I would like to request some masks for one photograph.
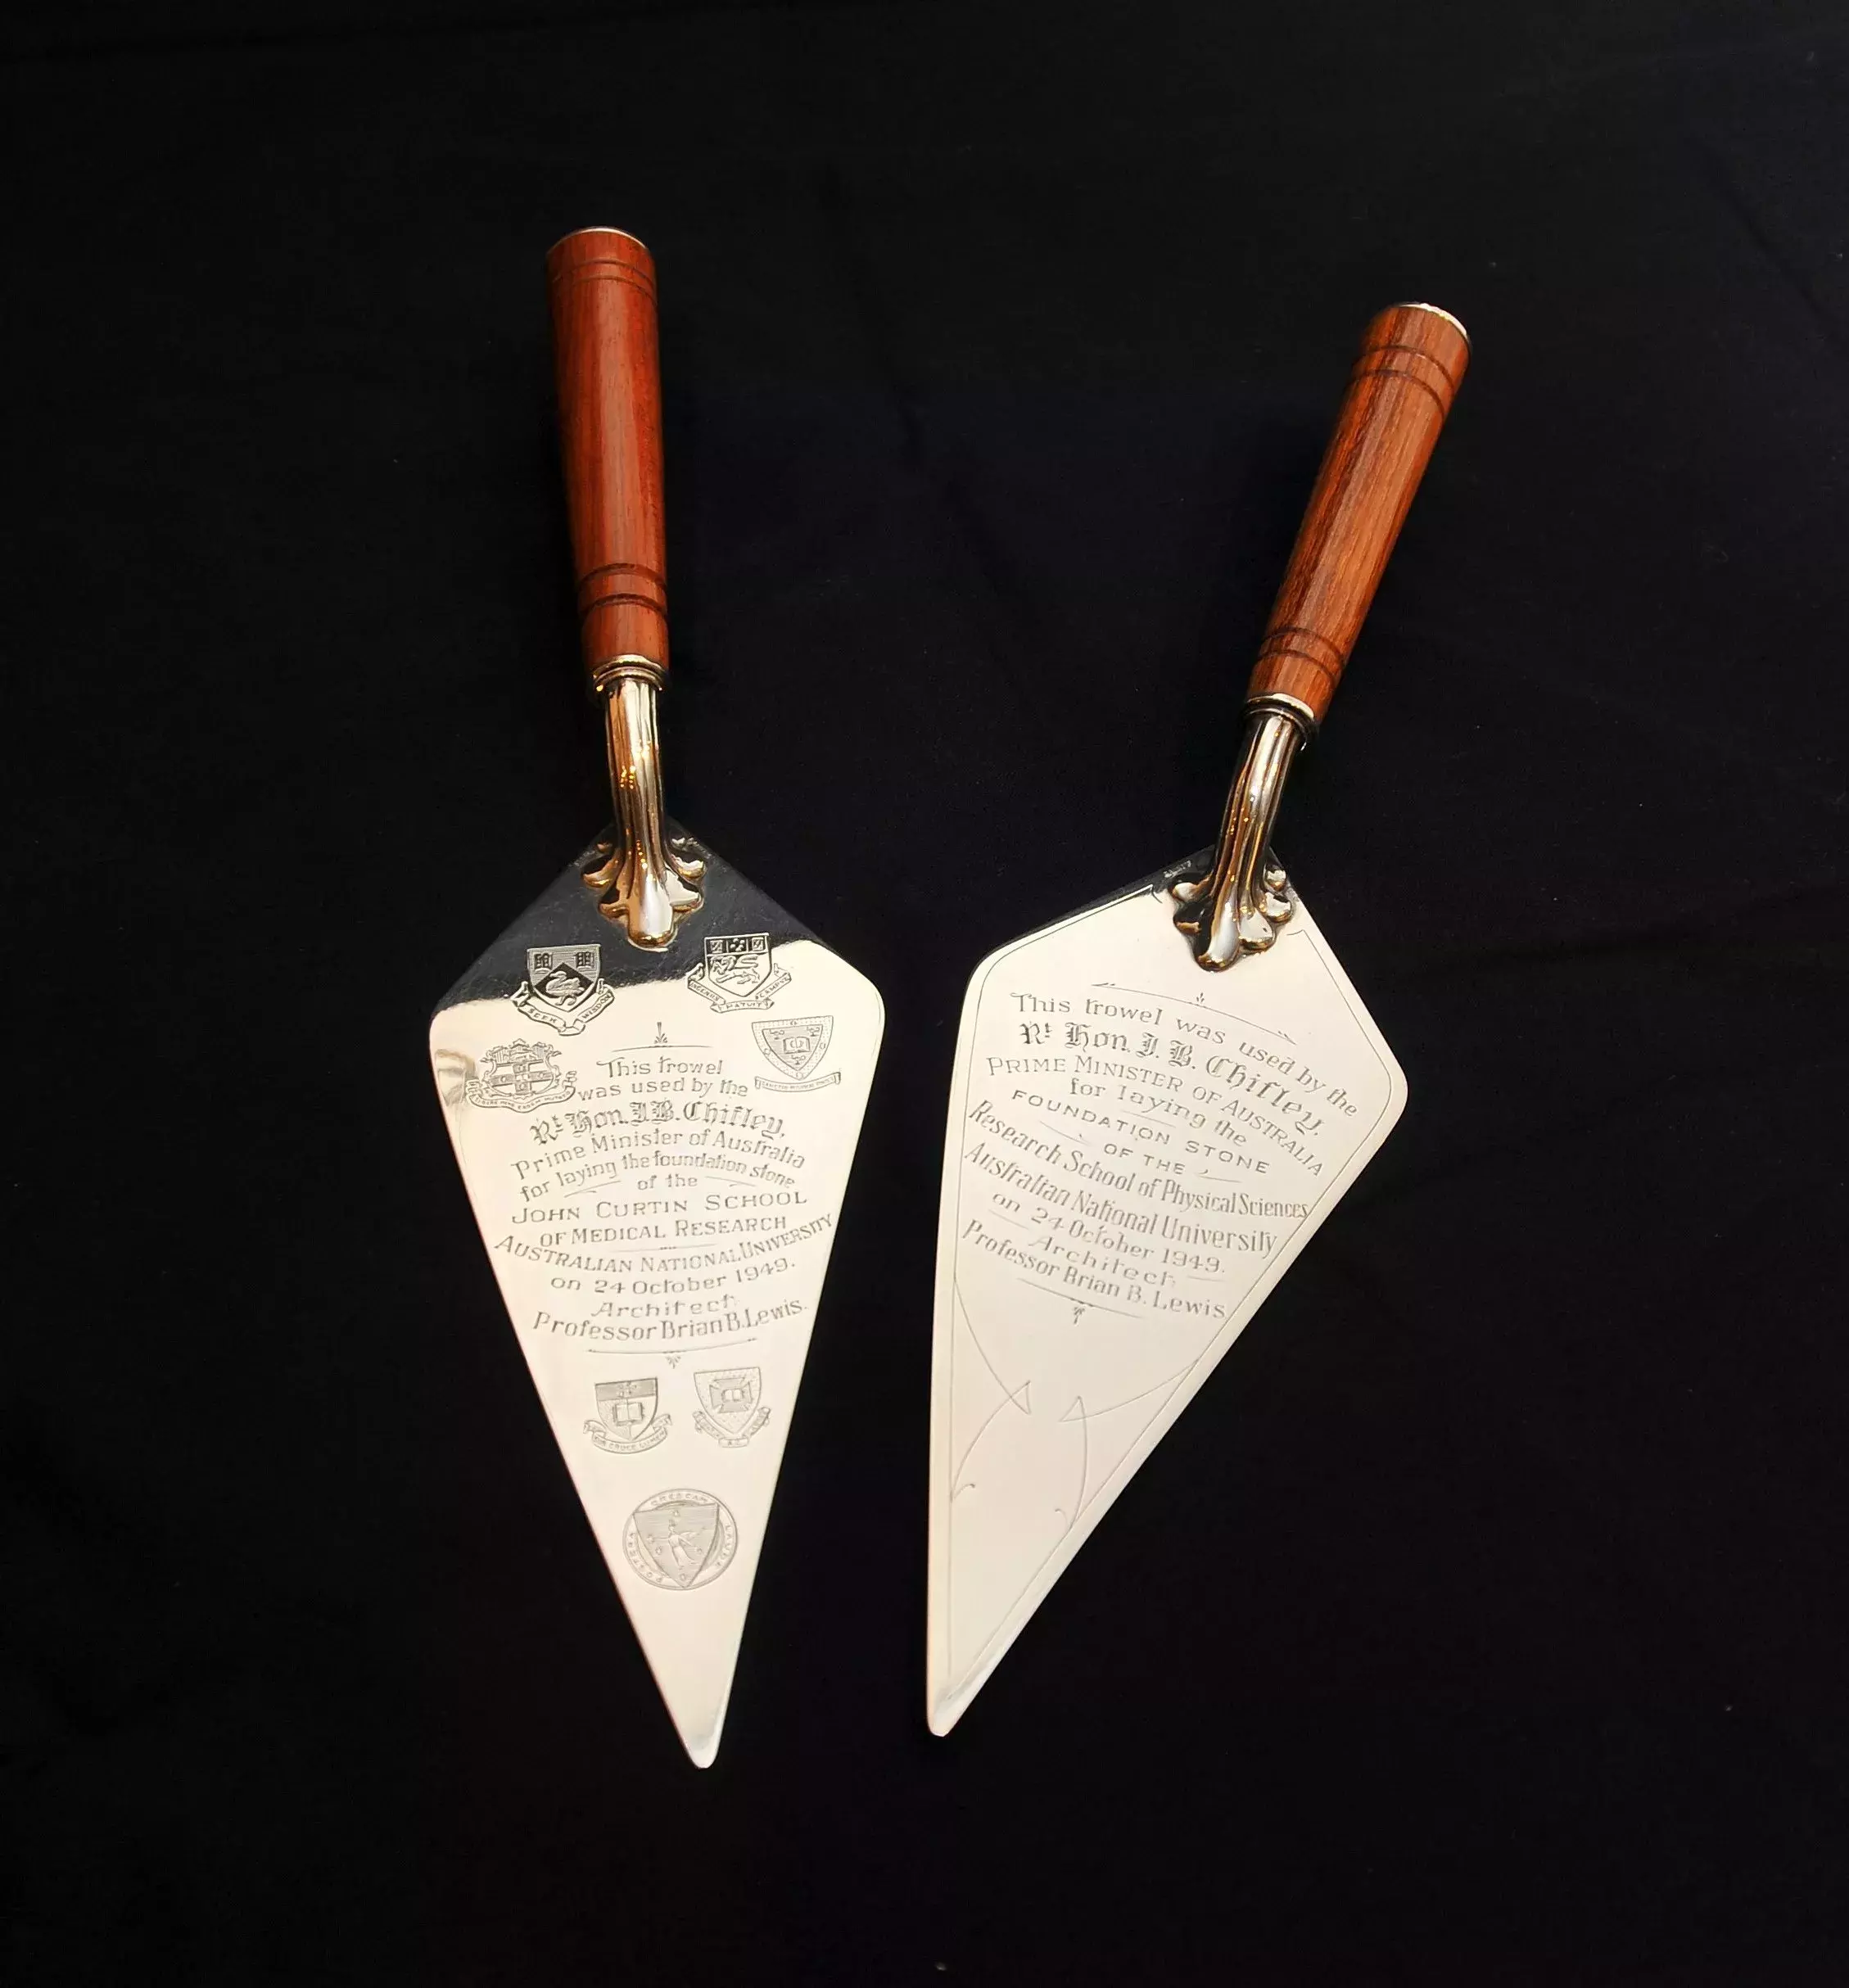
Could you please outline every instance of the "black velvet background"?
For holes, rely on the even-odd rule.
[[[1849,1336],[1844,1331],[1846,496],[1849,496],[1849,11],[1824,3],[448,7],[180,1],[14,16],[0,97],[10,142],[7,1587],[16,1978],[31,1982],[1838,1983],[1849,1977]],[[445,1144],[423,1059],[432,1001],[604,818],[595,734],[576,675],[541,260],[560,232],[608,221],[651,242],[662,292],[676,680],[667,716],[674,808],[882,988],[890,1024],[717,1767],[688,1766],[653,1692],[526,1380]],[[1469,324],[1476,359],[1282,843],[1412,1087],[1402,1127],[1080,1556],[953,1737],[921,1720],[930,1264],[945,1085],[970,968],[1002,940],[1204,842],[1217,818],[1250,651],[1264,620],[1355,340],[1381,304],[1430,297]]]

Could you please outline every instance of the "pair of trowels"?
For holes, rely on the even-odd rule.
[[[710,1764],[720,1740],[750,1595],[884,1023],[875,987],[706,847],[685,838],[664,817],[655,705],[668,665],[655,279],[647,248],[617,230],[569,234],[548,255],[563,449],[586,670],[605,722],[615,821],[487,951],[444,1000],[431,1026],[432,1063],[457,1157],[507,1308],[559,1448],[667,1706],[692,1760]]]
[[[1322,719],[1467,362],[1469,342],[1457,320],[1429,305],[1408,304],[1380,313],[1367,332],[1248,689],[1245,741],[1217,846],[994,952],[975,972],[965,1003],[952,1082],[941,1207],[934,1339],[927,1717],[939,1734],[954,1725],[1085,1540],[1390,1131],[1406,1100],[1404,1076],[1329,945],[1269,850],[1270,834],[1289,765]],[[1160,1510],[1145,1513],[1173,1561],[1178,1521]]]

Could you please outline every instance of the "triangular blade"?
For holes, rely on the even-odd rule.
[[[928,1716],[934,1732],[949,1731],[1096,1525],[1390,1130],[1406,1099],[1402,1073],[1301,902],[1274,947],[1223,974],[1205,974],[1175,924],[1171,879],[1207,867],[1205,855],[1001,949],[976,969],[965,1004],[952,1090],[940,1220],[934,1349]]]
[[[560,1450],[676,1728],[696,1764],[710,1764],[718,1745],[751,1590],[883,1028],[883,1007],[874,986],[708,850],[703,902],[661,952],[634,948],[598,909],[599,892],[581,880],[594,846],[511,927],[447,996],[431,1025],[432,1064],[459,1165],[504,1299]]]

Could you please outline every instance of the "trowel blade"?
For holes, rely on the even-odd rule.
[[[1224,974],[1204,974],[1174,924],[1173,879],[1207,868],[1205,853],[997,951],[974,974],[965,1003],[952,1088],[940,1216],[934,1347],[927,1715],[934,1732],[950,1730],[1100,1520],[1390,1131],[1406,1099],[1401,1070],[1301,901],[1274,947]]]
[[[594,845],[483,955],[439,1007],[430,1029],[433,1069],[458,1159],[500,1290],[567,1468],[687,1753],[703,1767],[716,1755],[761,1549],[884,1025],[874,986],[708,849],[701,906],[659,952],[630,946],[581,879],[599,854]]]

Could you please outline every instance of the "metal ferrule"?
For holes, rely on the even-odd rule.
[[[605,892],[599,906],[604,915],[622,925],[631,944],[656,951],[671,944],[679,920],[700,907],[704,861],[685,840],[670,841],[665,832],[656,700],[662,673],[644,658],[624,657],[601,683],[614,822],[613,838],[598,844],[602,861],[583,874],[585,883]]]
[[[1270,852],[1269,842],[1290,766],[1312,729],[1291,699],[1260,698],[1250,704],[1241,765],[1231,787],[1213,867],[1204,879],[1178,881],[1171,888],[1179,904],[1174,923],[1192,938],[1196,961],[1206,970],[1224,970],[1244,955],[1268,950],[1295,906],[1286,876]]]
[[[1268,711],[1280,712],[1298,721],[1305,743],[1315,737],[1319,727],[1319,721],[1316,713],[1306,702],[1286,693],[1269,692],[1248,700],[1245,711],[1248,719]]]

